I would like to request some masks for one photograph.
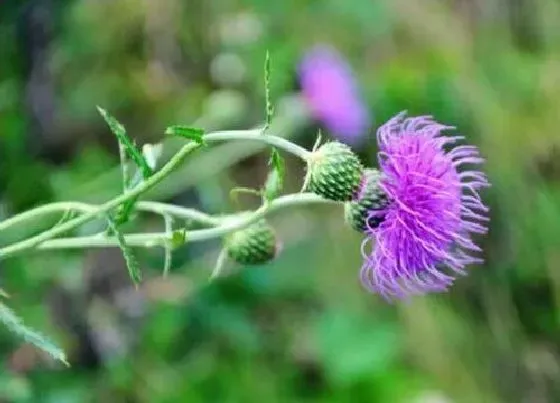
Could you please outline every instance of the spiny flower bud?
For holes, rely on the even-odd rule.
[[[256,265],[265,263],[271,260],[276,256],[278,249],[276,234],[273,228],[268,224],[266,220],[260,220],[254,224],[233,233],[226,239],[225,246],[229,256],[238,263],[245,265]]]
[[[364,169],[364,171],[359,188],[352,201],[345,203],[345,209],[344,213],[346,222],[355,230],[362,233],[377,228],[385,218],[383,212],[389,202],[387,196],[380,187],[381,176],[378,170],[371,168]]]
[[[362,166],[359,159],[347,145],[337,142],[330,142],[323,145],[313,152],[308,163],[308,189],[313,192],[327,199],[337,201],[346,201],[351,200],[359,186],[362,173]]]

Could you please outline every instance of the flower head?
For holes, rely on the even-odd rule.
[[[226,239],[225,246],[229,256],[238,263],[245,265],[254,265],[263,264],[275,258],[281,249],[275,232],[273,228],[266,220],[263,219],[247,227],[237,231],[232,234]]]
[[[406,118],[403,112],[378,129],[377,136],[379,147],[378,160],[383,177],[379,186],[390,201],[385,208],[370,210],[370,217],[382,217],[382,222],[376,227],[369,226],[366,230],[367,237],[362,246],[364,261],[361,272],[361,281],[366,288],[387,298],[403,298],[410,295],[445,291],[454,281],[457,274],[465,274],[465,267],[474,263],[481,263],[482,259],[472,255],[480,250],[469,235],[473,233],[485,233],[488,209],[481,200],[478,190],[489,185],[485,175],[477,170],[463,170],[464,166],[483,162],[476,147],[468,145],[453,146],[462,136],[443,136],[441,131],[453,128],[435,122],[431,117]]]
[[[299,67],[299,76],[303,94],[315,118],[324,124],[328,130],[340,140],[352,145],[358,143],[366,133],[369,127],[370,117],[367,109],[359,94],[359,91],[350,67],[338,52],[328,46],[317,46],[307,53],[302,60]]]
[[[308,171],[306,180],[310,191],[330,200],[339,201],[346,201],[351,200],[357,189],[359,188],[362,175],[363,168],[358,156],[353,153],[349,146],[335,141],[324,144],[312,152],[311,156],[308,161]]]

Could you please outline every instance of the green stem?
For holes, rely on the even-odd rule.
[[[138,210],[158,214],[164,216],[170,216],[177,219],[190,220],[203,224],[211,226],[219,225],[221,218],[210,215],[192,208],[187,208],[171,204],[149,201],[140,201],[135,205]]]
[[[243,140],[264,142],[270,145],[278,148],[297,156],[305,161],[309,159],[311,152],[300,146],[291,142],[288,140],[280,137],[262,133],[262,129],[253,129],[251,130],[242,130],[220,131],[207,134],[203,137],[207,142],[237,140]]]
[[[0,259],[3,259],[23,251],[31,249],[35,247],[43,242],[56,237],[104,214],[115,208],[124,202],[130,199],[138,196],[150,189],[166,177],[170,173],[192,152],[201,146],[194,143],[189,143],[181,148],[162,169],[134,188],[105,203],[98,208],[42,233],[4,248],[0,249]]]
[[[68,202],[57,202],[44,205],[24,212],[8,219],[4,221],[0,222],[0,233],[21,223],[36,219],[42,216],[47,216],[56,213],[62,213],[69,211],[84,213],[92,212],[97,210],[100,206],[79,202],[70,201]],[[222,219],[218,217],[214,217],[210,215],[191,208],[186,208],[170,204],[148,201],[138,201],[135,206],[137,210],[162,215],[174,216],[172,217],[185,220],[192,220],[204,224],[212,226],[218,225]]]
[[[35,219],[41,216],[69,211],[73,211],[86,213],[95,210],[95,207],[85,203],[77,202],[57,202],[48,204],[26,211],[0,222],[0,232],[4,231],[23,222]]]
[[[182,147],[160,170],[140,184],[96,208],[92,209],[86,204],[75,202],[59,203],[48,205],[26,212],[0,223],[0,231],[11,226],[34,218],[40,215],[60,210],[62,206],[65,210],[72,209],[84,212],[81,216],[63,223],[37,235],[0,249],[0,260],[21,252],[32,249],[45,242],[51,240],[96,218],[101,217],[128,200],[136,198],[152,188],[170,174],[192,152],[199,148],[200,144],[190,143]],[[303,148],[283,138],[262,133],[260,129],[247,130],[220,131],[204,135],[205,142],[237,140],[246,140],[263,142],[293,154],[307,161],[311,153]],[[131,237],[132,244],[136,243],[145,245],[146,238],[139,235]],[[99,236],[78,238],[79,239],[88,239],[93,242],[92,246],[106,241],[99,241]],[[197,216],[215,225],[214,219],[208,220],[208,216],[201,213]],[[161,204],[157,205],[152,202],[151,207],[160,208]],[[220,228],[228,228],[226,224]],[[210,230],[198,230],[202,231],[212,231]]]
[[[241,213],[240,217],[226,219],[221,225],[211,228],[190,231],[186,233],[186,242],[191,242],[208,240],[222,237],[228,234],[246,227],[273,212],[290,207],[301,205],[323,203],[337,203],[321,197],[312,193],[298,193],[294,194],[282,196],[252,212],[248,213]],[[41,250],[95,248],[112,247],[118,246],[118,241],[116,237],[106,237],[102,234],[98,235],[70,238],[53,239],[43,242],[36,247]],[[126,242],[128,246],[149,248],[158,246],[163,247],[170,241],[168,233],[162,232],[157,232],[155,233],[129,234],[125,236]]]

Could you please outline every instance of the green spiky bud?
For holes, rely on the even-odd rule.
[[[228,253],[229,257],[238,263],[245,265],[256,265],[265,263],[271,260],[276,256],[278,249],[276,234],[274,230],[266,220],[261,220],[241,230],[235,232],[228,237],[225,242],[225,247]]]
[[[337,142],[330,142],[324,144],[311,154],[308,164],[308,189],[312,192],[317,194],[327,199],[337,201],[346,201],[351,200],[359,186],[363,168],[358,157],[347,145]]]
[[[368,229],[374,229],[378,227],[384,219],[383,215],[379,213],[388,205],[388,198],[380,187],[381,174],[378,170],[371,168],[365,168],[360,185],[353,201],[345,203],[345,209],[344,213],[346,222],[355,230],[362,233]]]

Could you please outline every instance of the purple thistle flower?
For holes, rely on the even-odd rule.
[[[400,113],[378,129],[377,136],[379,147],[378,159],[382,177],[380,186],[390,202],[383,209],[369,211],[367,236],[362,245],[364,261],[361,271],[361,282],[367,289],[388,299],[405,298],[411,295],[446,291],[453,282],[457,274],[465,274],[465,266],[475,263],[482,263],[482,259],[474,256],[472,252],[479,252],[480,248],[471,240],[470,233],[485,233],[488,209],[481,200],[479,190],[490,185],[482,172],[471,170],[458,171],[464,165],[482,163],[477,147],[468,145],[450,146],[463,136],[446,137],[442,135],[442,130],[454,128],[437,123],[430,116],[405,118],[405,113]],[[376,228],[369,223],[378,223],[381,217],[381,222]]]
[[[299,76],[303,94],[314,117],[325,125],[334,136],[351,145],[359,143],[363,138],[369,128],[370,117],[366,106],[360,96],[359,91],[350,67],[338,52],[327,46],[316,46],[303,57],[299,67]]]

